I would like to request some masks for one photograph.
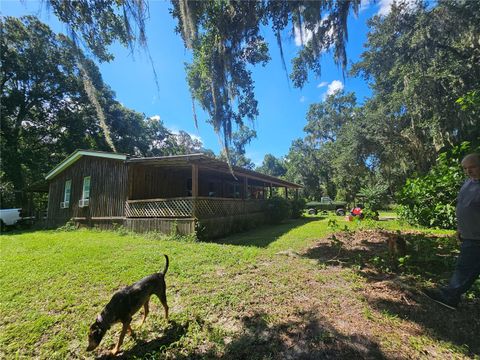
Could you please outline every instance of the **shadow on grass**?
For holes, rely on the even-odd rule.
[[[388,252],[388,238],[393,236],[384,231],[338,234],[336,239],[326,239],[307,251],[303,256],[325,263],[338,265],[352,269],[367,281],[367,288],[371,287],[365,297],[370,306],[380,312],[420,324],[432,338],[448,342],[455,347],[462,348],[465,353],[480,355],[480,347],[480,279],[472,288],[473,300],[464,301],[457,311],[448,310],[425,297],[419,290],[426,282],[446,282],[454,269],[457,254],[455,240],[451,237],[427,235],[419,233],[395,234],[406,241],[406,256],[399,257]],[[428,347],[428,343],[422,343],[417,345]],[[401,279],[397,276],[406,275]],[[406,297],[413,300],[405,301]]]
[[[233,339],[226,347],[222,359],[302,359],[382,359],[386,358],[379,348],[377,343],[361,335],[349,336],[340,333],[333,327],[318,317],[318,311],[308,311],[297,315],[294,319],[274,325],[269,325],[266,320],[266,314],[256,313],[242,319],[244,331],[242,335]]]
[[[241,233],[234,234],[223,238],[208,241],[220,244],[235,245],[261,247],[266,247],[271,243],[275,241],[283,235],[296,228],[311,222],[316,221],[323,220],[325,217],[311,217],[307,218],[304,218],[286,221],[280,224],[274,225],[264,225],[260,227]]]
[[[168,348],[172,344],[178,341],[187,333],[189,324],[180,324],[174,321],[170,321],[167,328],[162,336],[154,340],[146,341],[136,338],[136,343],[134,347],[125,351],[123,351],[118,355],[114,357],[108,354],[102,354],[98,357],[96,357],[97,360],[104,359],[125,359],[140,358],[153,353],[161,353],[162,349]]]
[[[366,299],[370,306],[385,314],[389,314],[404,319],[418,323],[426,330],[426,334],[435,339],[448,342],[463,349],[466,354],[480,356],[480,301],[477,300],[464,303],[459,307],[457,311],[447,309],[416,292],[413,296],[418,306],[410,305],[400,300],[396,301],[384,299],[380,299],[374,296],[367,296]],[[419,339],[419,345],[428,348],[429,344]]]

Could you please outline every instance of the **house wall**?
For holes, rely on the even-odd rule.
[[[47,217],[47,227],[53,227],[61,225],[72,218],[79,221],[91,223],[97,221],[113,220],[124,217],[125,202],[127,194],[127,166],[125,161],[84,156],[50,181],[49,190],[49,197]],[[79,208],[79,201],[82,197],[83,185],[83,178],[87,176],[91,176],[90,191],[90,202],[88,207]],[[65,182],[70,179],[72,180],[70,202],[69,208],[64,209],[60,208],[60,203],[64,201],[64,192]]]
[[[182,197],[189,196],[187,189],[187,181],[191,176],[191,168],[160,167],[131,165],[129,170],[130,172],[130,190],[129,199],[133,200],[146,199],[163,199],[175,197]]]

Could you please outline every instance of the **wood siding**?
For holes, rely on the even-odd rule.
[[[150,167],[130,165],[129,172],[129,178],[131,183],[130,190],[129,199],[143,199],[166,198],[180,197],[187,196],[187,181],[191,176],[191,168],[159,167]]]
[[[47,226],[52,227],[62,225],[71,218],[81,221],[86,221],[99,219],[104,220],[108,220],[108,218],[123,218],[127,191],[127,166],[124,161],[84,156],[60,174],[50,181],[48,210],[47,219]],[[83,185],[83,178],[90,175],[90,197],[89,206],[85,207],[79,207],[79,201],[82,197]],[[69,207],[62,209],[59,204],[64,201],[64,187],[67,180],[72,180],[70,202]]]

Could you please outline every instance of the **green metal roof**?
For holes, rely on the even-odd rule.
[[[88,156],[104,158],[119,160],[126,160],[128,155],[115,153],[98,151],[86,150],[77,150],[68,157],[52,170],[46,175],[45,180],[50,180],[51,179],[69,167],[83,156]]]

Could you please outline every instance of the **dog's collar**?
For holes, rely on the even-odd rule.
[[[96,322],[101,329],[107,331],[109,327],[104,325],[104,320],[101,314],[100,313],[97,317]]]

